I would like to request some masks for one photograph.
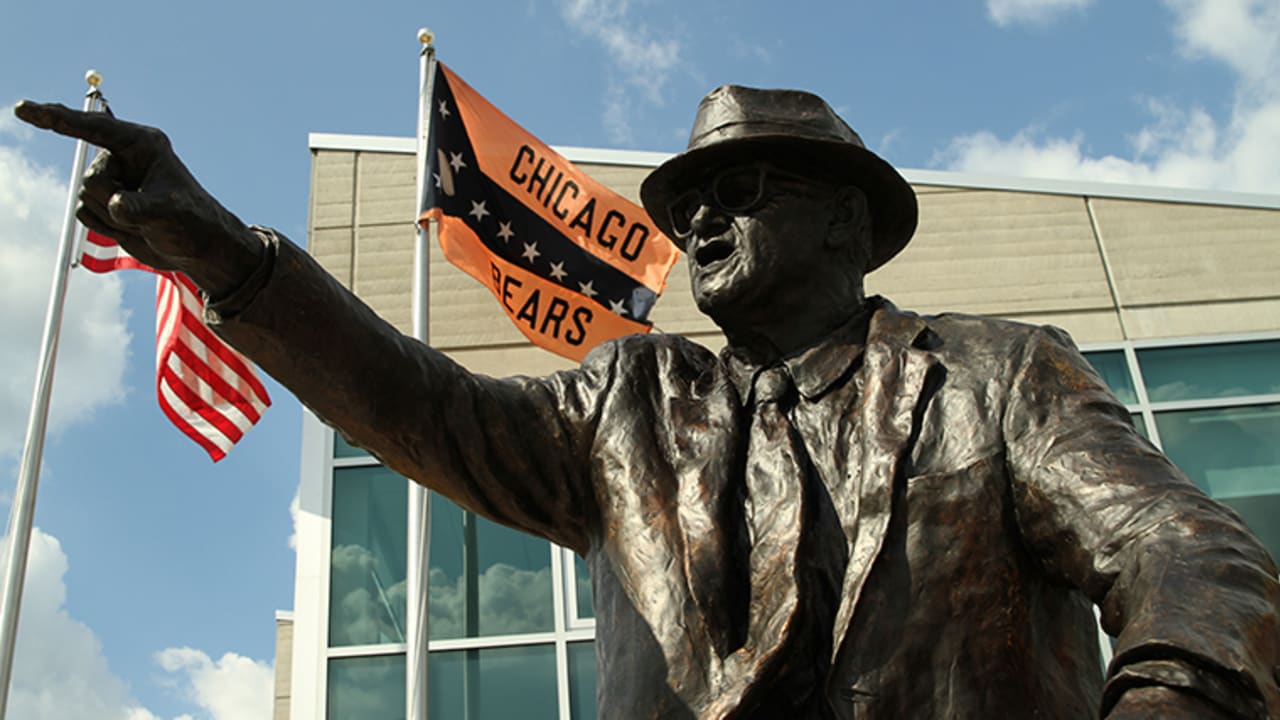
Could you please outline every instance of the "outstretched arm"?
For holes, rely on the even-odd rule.
[[[247,304],[224,315],[220,303],[209,305],[211,327],[284,384],[324,420],[398,472],[432,488],[480,514],[583,552],[586,548],[586,522],[595,512],[588,476],[599,406],[612,378],[614,345],[606,345],[588,356],[581,369],[541,378],[496,379],[471,374],[442,354],[401,333],[357,299],[292,243],[268,233],[271,267],[268,280]]]
[[[499,380],[472,375],[437,351],[399,333],[291,243],[266,230],[245,225],[201,187],[174,152],[162,131],[105,115],[24,101],[14,109],[18,117],[36,126],[90,142],[104,149],[86,174],[76,215],[85,225],[118,241],[132,256],[156,268],[184,272],[208,295],[207,321],[221,335],[297,395],[321,417],[397,471],[486,516],[583,551],[593,499],[587,479],[598,402],[612,372],[612,350],[597,351],[580,370],[546,378]]]

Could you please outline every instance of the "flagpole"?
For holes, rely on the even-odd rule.
[[[430,517],[431,501],[428,489],[411,480],[408,484],[408,538],[406,578],[406,720],[427,720],[428,714],[429,563]],[[417,220],[425,210],[429,160],[428,156],[436,63],[433,32],[423,27],[416,35],[422,46],[420,57],[420,96],[417,131]],[[428,342],[429,253],[431,231],[421,223],[415,222],[417,229],[414,250],[412,302],[412,335],[424,343]]]
[[[76,146],[62,228],[62,232],[45,321],[33,398],[15,494],[10,515],[0,611],[0,720],[6,716],[21,601],[32,528],[40,466],[44,443],[57,347],[69,273],[79,233],[75,215],[77,201],[89,145],[80,139]],[[82,108],[87,112],[95,111],[101,101],[101,74],[90,69],[84,77],[89,86]]]

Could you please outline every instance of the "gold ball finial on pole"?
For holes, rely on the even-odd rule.
[[[99,87],[102,81],[102,76],[100,72],[95,69],[89,69],[85,74],[85,79],[86,83],[95,89]]]
[[[433,44],[435,38],[434,34],[429,28],[423,27],[418,30],[417,37],[420,43],[424,45],[429,45]]]

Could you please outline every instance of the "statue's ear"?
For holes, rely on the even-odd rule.
[[[860,241],[870,230],[870,216],[866,196],[860,188],[852,185],[837,188],[831,200],[831,217],[828,230],[828,245],[835,247],[844,246],[852,242]]]

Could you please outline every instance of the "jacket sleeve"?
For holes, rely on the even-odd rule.
[[[1004,427],[1019,526],[1030,548],[1052,576],[1083,589],[1101,609],[1103,628],[1119,639],[1104,690],[1102,710],[1120,716],[1139,698],[1169,702],[1170,718],[1178,702],[1211,704],[1232,717],[1280,717],[1280,696],[1276,675],[1280,666],[1279,591],[1273,559],[1231,510],[1209,499],[1132,427],[1128,412],[1115,399],[1062,331],[1043,327],[1029,336],[1013,381]]]
[[[601,400],[611,377],[613,348],[607,344],[588,357],[581,369],[541,378],[494,379],[469,373],[441,353],[397,331],[287,240],[263,231],[268,250],[260,286],[229,303],[210,303],[205,318],[216,332],[278,380],[327,423],[394,470],[491,519],[580,551],[585,550],[594,497],[588,486],[589,456]]]

